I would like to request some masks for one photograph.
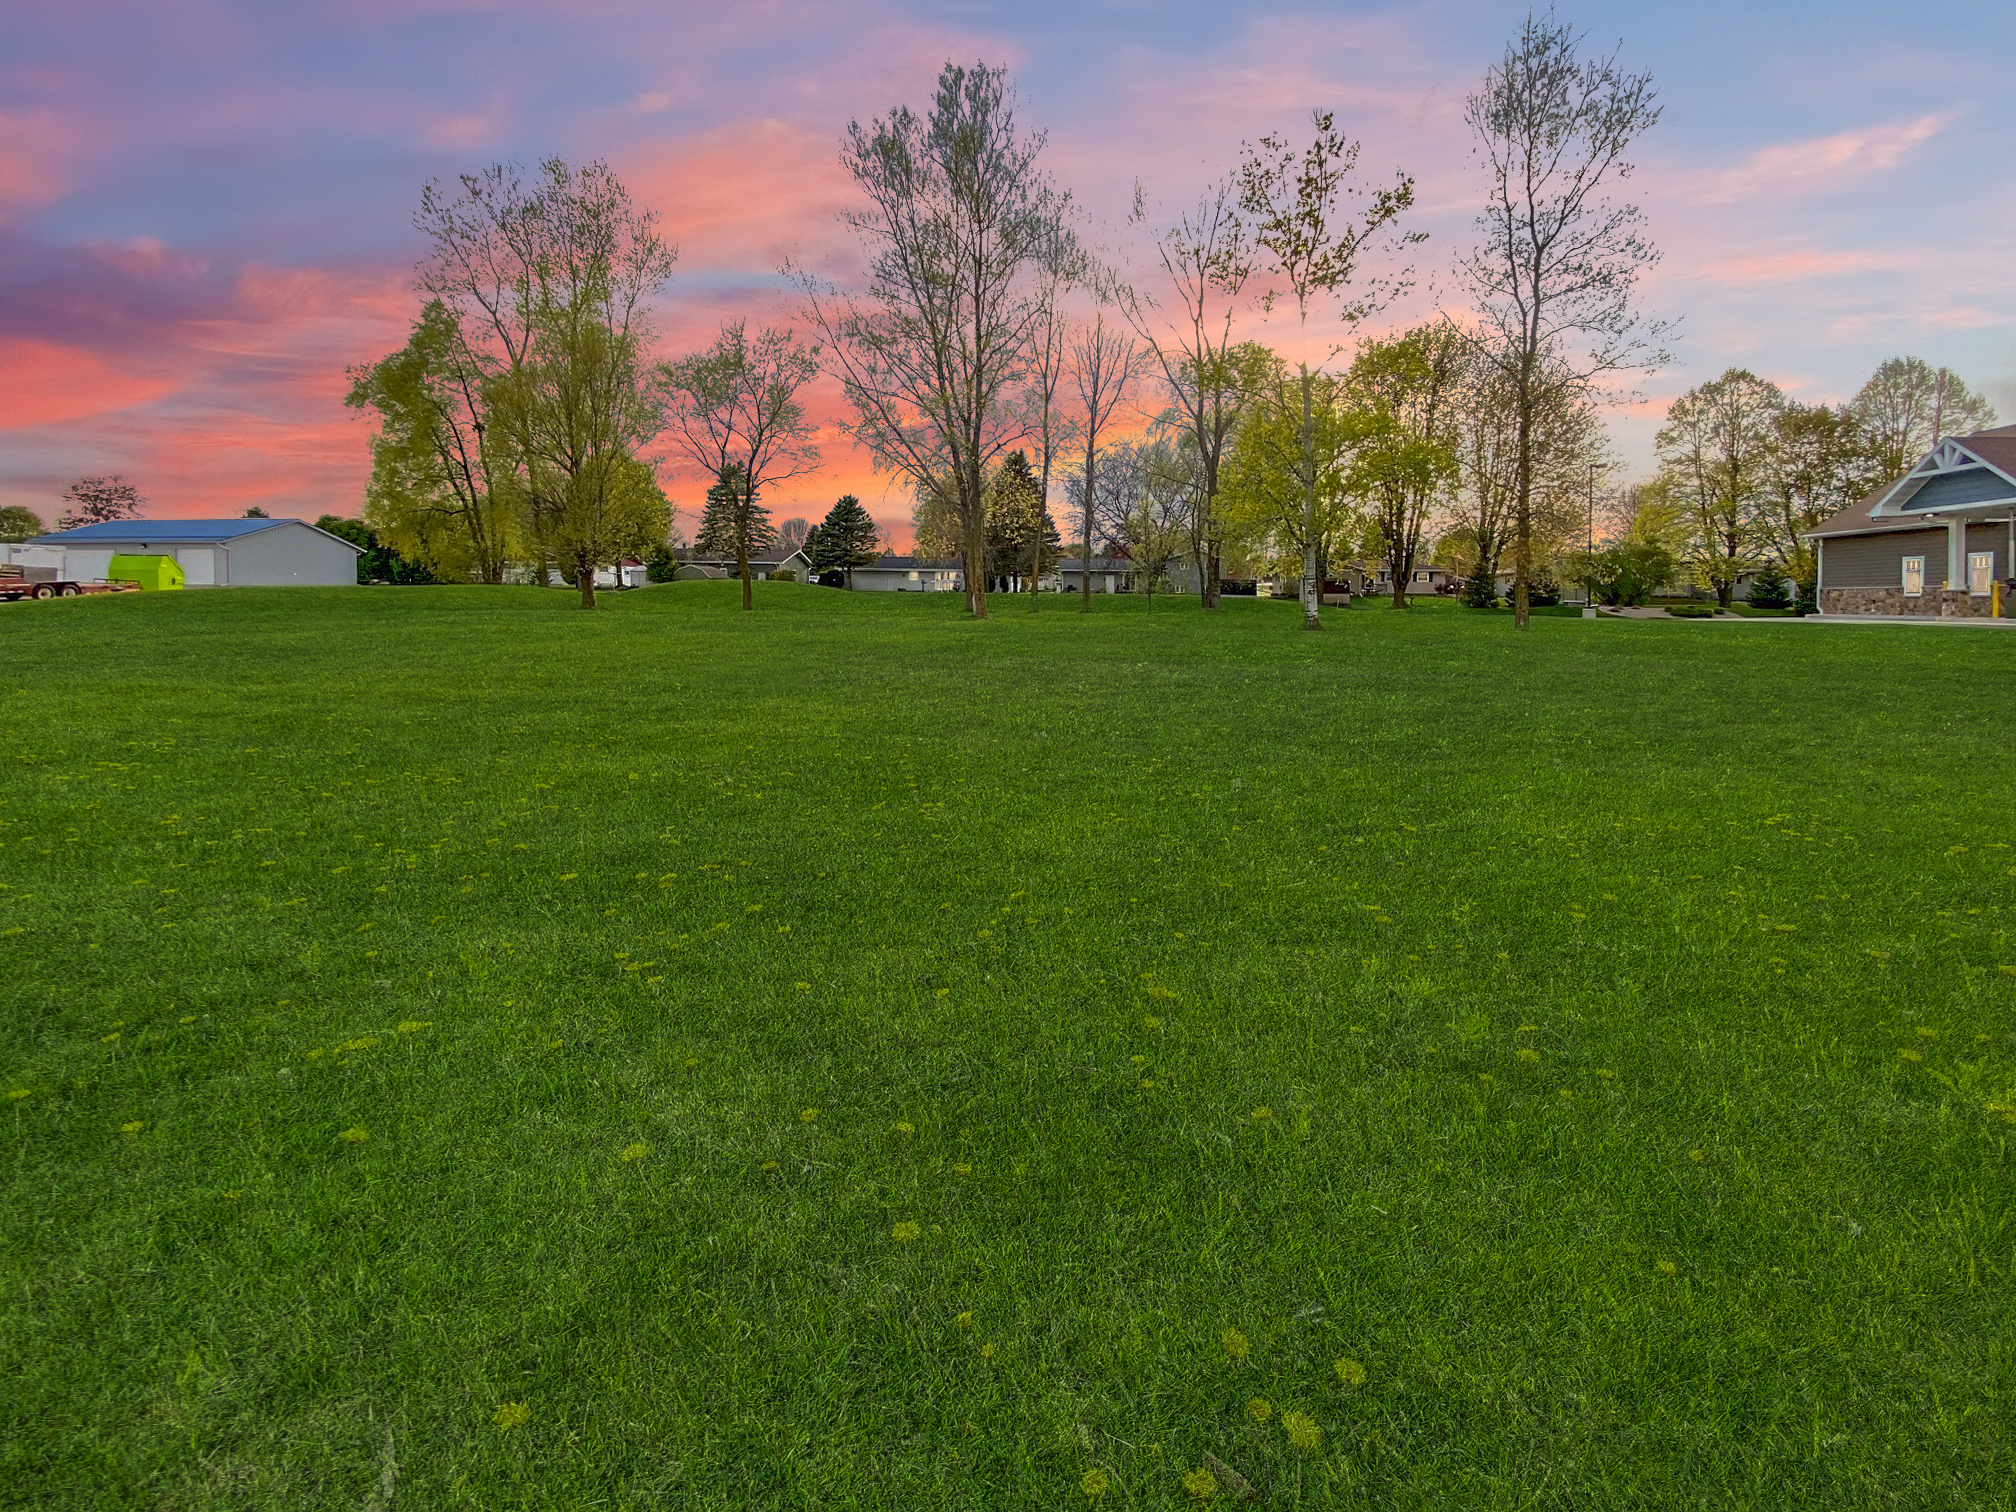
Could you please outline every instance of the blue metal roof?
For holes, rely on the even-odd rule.
[[[227,541],[281,525],[306,523],[298,520],[266,518],[135,520],[95,523],[37,537],[32,544],[84,545],[114,543],[200,544]]]

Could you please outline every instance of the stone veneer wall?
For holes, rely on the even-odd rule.
[[[1907,597],[1899,587],[1857,587],[1853,588],[1822,588],[1819,594],[1819,609],[1824,614],[1894,616],[1938,618],[1990,618],[1993,599],[1987,596],[1976,597],[1964,591],[1943,591],[1928,588],[1921,596]],[[2005,605],[2005,618],[2012,606]]]

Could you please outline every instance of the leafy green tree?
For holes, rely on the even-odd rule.
[[[1425,530],[1459,476],[1455,414],[1462,392],[1469,356],[1463,336],[1444,323],[1421,327],[1393,340],[1364,342],[1344,382],[1345,400],[1364,413],[1366,434],[1355,463],[1355,485],[1370,505],[1371,540],[1386,564],[1395,608],[1408,608],[1407,587],[1422,549]]]
[[[406,585],[428,584],[440,581],[424,563],[407,560],[385,543],[363,520],[325,515],[315,521],[317,528],[364,548],[357,560],[357,579],[360,584],[379,582]]]
[[[1760,514],[1760,531],[1769,549],[1802,587],[1816,583],[1816,564],[1804,534],[1889,480],[1853,408],[1787,402],[1774,418],[1769,480]]]
[[[41,517],[27,507],[15,505],[0,508],[0,542],[17,543],[48,533]]]
[[[1673,553],[1657,541],[1625,539],[1613,542],[1592,553],[1579,552],[1570,557],[1569,579],[1587,589],[1593,601],[1612,606],[1641,606],[1670,581],[1678,565]]]
[[[1272,274],[1285,284],[1295,303],[1306,352],[1308,319],[1312,305],[1339,296],[1356,275],[1361,254],[1413,204],[1413,181],[1403,172],[1392,186],[1373,190],[1360,223],[1344,211],[1345,179],[1355,168],[1360,146],[1336,130],[1331,112],[1313,111],[1313,141],[1299,157],[1283,139],[1268,135],[1247,151],[1238,176],[1240,208],[1252,230],[1253,242],[1272,258]],[[1317,391],[1321,373],[1300,361],[1298,447],[1290,462],[1303,498],[1303,521],[1295,533],[1303,547],[1302,596],[1305,629],[1321,629],[1321,540],[1317,438]],[[1373,281],[1338,312],[1348,324],[1362,318],[1382,303],[1392,286]]]
[[[255,505],[247,508],[242,517],[250,519],[259,519],[270,518],[267,512]]]
[[[1732,369],[1676,399],[1654,441],[1673,500],[1682,506],[1691,524],[1688,565],[1715,592],[1720,608],[1728,609],[1738,577],[1757,563],[1765,530],[1778,416],[1785,406],[1784,396],[1776,386],[1743,369]]]
[[[556,157],[545,160],[529,185],[516,165],[503,163],[460,179],[459,195],[430,182],[416,223],[433,244],[417,284],[448,316],[481,386],[484,448],[495,448],[487,492],[500,496],[507,478],[515,496],[521,538],[544,583],[554,558],[567,563],[585,608],[594,608],[594,568],[664,537],[669,510],[641,453],[660,425],[658,406],[644,390],[642,351],[648,339],[647,303],[670,275],[677,251],[662,239],[654,213],[637,211],[622,184],[604,162],[575,167]]]
[[[1231,541],[1268,556],[1285,573],[1300,565],[1324,577],[1332,560],[1354,551],[1365,533],[1353,469],[1360,445],[1382,424],[1376,415],[1340,405],[1340,382],[1334,375],[1313,373],[1306,392],[1311,404],[1306,426],[1302,412],[1305,385],[1276,358],[1266,379],[1256,383],[1221,476],[1220,504]],[[1314,510],[1311,514],[1308,484],[1314,480]]]
[[[855,567],[873,564],[883,554],[879,533],[874,521],[856,497],[850,494],[840,497],[808,539],[806,550],[814,574],[838,570],[846,574],[848,586],[852,588],[852,572]]]
[[[347,407],[374,412],[380,426],[370,441],[374,469],[366,490],[365,519],[397,550],[442,577],[500,584],[518,542],[521,493],[501,427],[486,424],[490,384],[484,366],[467,346],[455,316],[443,301],[429,300],[403,349],[371,365],[351,370]]]

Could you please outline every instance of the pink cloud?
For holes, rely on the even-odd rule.
[[[1895,167],[1912,148],[1938,134],[1956,119],[1957,112],[1945,111],[1885,125],[1856,128],[1809,140],[1764,148],[1734,167],[1694,175],[1689,197],[1702,204],[1726,203],[1769,195],[1828,192],[1865,176]]]
[[[23,429],[121,412],[174,392],[178,384],[171,378],[136,373],[87,350],[29,339],[0,338],[0,428]]]

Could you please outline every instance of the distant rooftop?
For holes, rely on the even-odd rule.
[[[282,525],[307,523],[299,520],[267,518],[233,518],[225,519],[180,519],[158,520],[141,519],[89,524],[36,537],[35,544],[79,545],[136,542],[171,544],[196,544],[230,540]]]

